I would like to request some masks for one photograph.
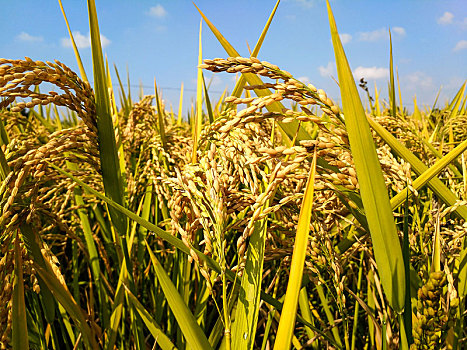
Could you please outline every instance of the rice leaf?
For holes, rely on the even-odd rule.
[[[71,342],[74,344],[76,344],[75,330],[74,329],[71,322],[70,323],[70,318],[67,313],[65,309],[59,304],[58,303],[58,307],[61,318],[67,333],[70,338]]]
[[[439,159],[443,157],[442,153],[437,150],[431,143],[427,141],[423,138],[421,138],[422,143]],[[460,172],[456,166],[457,165],[456,162],[452,162],[454,163],[448,165],[449,169],[453,172],[455,176],[459,177],[463,177],[462,176]]]
[[[114,63],[114,68],[119,84],[121,95],[121,103],[124,113],[124,115],[128,115],[130,112],[130,105],[126,95],[124,87],[121,79],[116,65]],[[130,89],[129,85],[128,88],[129,89]]]
[[[106,194],[117,203],[124,205],[123,183],[122,175],[120,171],[115,134],[112,119],[110,112],[110,104],[107,86],[106,74],[101,45],[100,33],[99,28],[96,9],[94,0],[88,0],[88,7],[93,65],[94,77],[94,88],[96,99],[97,122],[99,145],[99,149],[104,186]],[[114,226],[120,235],[125,235],[127,230],[127,223],[126,218],[113,208],[109,208],[110,215]]]
[[[312,139],[309,134],[304,128],[298,128],[298,121],[293,121],[289,123],[283,123],[279,120],[277,123],[290,139],[293,139],[298,129],[297,141],[308,139]],[[199,8],[195,5],[201,15],[213,33],[226,51],[230,56],[237,57],[241,56],[209,20]],[[251,85],[262,85],[262,79],[253,73],[242,73],[242,77]],[[279,102],[277,101],[265,107],[271,112],[276,112],[281,113],[285,107]],[[262,97],[271,95],[270,89],[254,89],[256,95]],[[239,90],[240,94],[243,88]]]
[[[149,231],[153,232],[158,236],[186,254],[190,255],[190,250],[182,240],[161,229],[160,227],[151,223],[102,194],[92,188],[76,177],[62,169],[51,163],[47,163],[52,167],[62,174],[68,177],[85,189],[87,191],[106,203],[111,207],[125,215],[130,219],[135,221]],[[205,255],[193,247],[190,249],[197,254],[201,260],[207,263],[209,267],[219,273],[220,273],[220,268],[217,262],[216,262],[211,258]],[[235,275],[232,272],[228,273],[229,279],[234,280]],[[268,302],[272,302],[270,299]]]
[[[302,287],[299,294],[299,300],[298,300],[300,311],[303,317],[307,322],[312,323],[314,322],[312,314],[310,308],[310,302],[308,294],[306,287]],[[309,339],[316,338],[316,333],[309,327],[305,325],[305,330]],[[319,344],[317,338],[312,342],[311,347],[314,350],[319,349]]]
[[[31,226],[25,222],[20,225],[20,229],[22,236],[23,240],[28,251],[31,255],[36,263],[44,268],[48,267],[47,266],[45,260],[41,252],[39,245],[39,240],[36,233]],[[45,283],[42,278],[39,278],[40,293],[42,297],[42,305],[44,308],[44,314],[45,318],[48,323],[53,323],[55,319],[55,310],[56,308],[55,301],[50,290]]]
[[[327,5],[333,45],[335,54],[346,126],[352,153],[359,182],[362,200],[370,231],[376,262],[386,296],[390,305],[399,313],[403,310],[405,295],[405,275],[401,248],[387,191],[369,125],[348,63],[339,37],[335,21],[328,0]]]
[[[169,306],[172,311],[187,342],[190,347],[195,350],[207,350],[212,348],[207,339],[206,336],[196,321],[193,315],[186,305],[161,264],[152,251],[152,250],[146,240],[146,248],[149,253],[151,261],[157,276],[157,278],[167,300]]]
[[[207,113],[208,115],[210,125],[211,124],[214,122],[214,117],[211,102],[209,97],[208,90],[205,83],[204,75],[202,75],[203,84],[203,88],[204,98],[206,102]]]
[[[179,105],[178,114],[177,125],[180,126],[182,125],[182,117],[183,109],[182,111],[183,103],[183,95],[184,85],[182,81],[180,91]]]
[[[12,345],[14,349],[29,349],[28,330],[26,316],[26,308],[24,294],[23,268],[22,253],[20,247],[19,236],[19,232],[17,232],[15,240],[14,257],[15,264],[14,265],[14,280],[13,285],[12,308]]]
[[[459,295],[460,297],[465,299],[467,295],[467,239],[464,237],[461,251],[458,259],[459,261],[458,284]]]
[[[315,151],[310,171],[300,212],[294,246],[287,288],[285,298],[275,341],[274,345],[274,349],[285,349],[290,348],[292,338],[294,331],[299,294],[301,287],[305,261],[308,244],[308,238],[310,227],[310,222],[313,204],[314,184],[316,169],[317,154],[315,148]]]
[[[332,307],[331,301],[330,301],[328,296],[326,296],[324,292],[324,288],[322,284],[317,284],[316,287],[317,292],[321,303],[321,305],[325,313],[327,319],[330,325],[334,325],[335,323],[335,319],[331,310],[331,305]],[[332,327],[331,332],[335,342],[338,346],[339,348],[343,348],[342,341],[340,337],[338,329],[336,327]]]
[[[155,94],[156,104],[158,119],[158,128],[163,148],[166,149],[167,145],[165,128],[164,121],[163,111],[161,106],[161,102],[159,96],[157,88],[156,80],[154,77],[154,86]]]
[[[406,288],[409,292],[411,287],[410,282],[410,254],[409,231],[409,218],[410,214],[409,209],[409,201],[407,196],[405,203],[404,209],[403,230],[403,254],[405,270]],[[412,312],[411,293],[406,293],[403,317],[401,324],[401,327],[403,323],[404,329],[409,331],[405,333],[408,345],[411,345],[413,342],[412,329]]]
[[[241,281],[241,288],[239,292],[237,306],[234,319],[235,320],[232,326],[232,349],[253,349],[257,326],[260,303],[260,295],[263,272],[264,255],[267,227],[267,223],[265,219],[254,223],[254,230],[250,238],[247,255],[247,259]]]
[[[10,140],[4,126],[2,119],[0,117],[0,146],[5,145],[7,145],[10,141]]]
[[[260,36],[250,56],[253,57],[257,57],[260,49],[263,43],[270,26],[280,2],[280,0],[277,1],[266,23],[265,27],[264,27]],[[246,80],[242,74],[237,81],[233,91],[232,96],[240,97],[246,82]],[[227,103],[225,109],[230,109],[233,105],[233,103]]]
[[[410,163],[412,168],[417,175],[420,175],[428,170],[428,167],[421,161],[409,150],[403,145],[390,133],[373,119],[368,117],[368,121],[373,130],[388,144],[395,153],[406,161]],[[439,179],[437,177],[433,177],[428,183],[428,185],[441,200],[449,206],[453,206],[458,200],[457,196]],[[467,206],[460,206],[456,208],[455,213],[461,218],[467,221]]]
[[[464,94],[465,88],[467,81],[465,81],[449,104],[447,108],[447,109],[451,111],[451,113],[458,112],[458,106],[456,110],[456,105],[459,106]]]
[[[375,105],[376,115],[379,116],[381,115],[380,104],[379,96],[379,92],[376,85],[376,81],[375,83]]]
[[[210,343],[213,348],[217,348],[217,346],[220,340],[226,338],[223,338],[225,328],[223,324],[223,318],[219,317],[216,322],[212,329],[208,339]],[[240,288],[239,284],[235,284],[230,293],[228,297],[228,313],[231,314],[234,306],[235,306]],[[221,310],[221,314],[224,314],[224,310]],[[209,292],[206,287],[207,295]]]
[[[74,320],[75,324],[82,334],[85,341],[92,349],[97,349],[99,348],[93,333],[91,329],[87,323],[82,310],[78,306],[68,290],[66,289],[51,270],[51,267],[44,268],[35,261],[34,260],[33,265],[41,279],[42,279],[52,293],[54,297],[67,311]]]
[[[201,132],[202,128],[203,117],[202,112],[202,107],[203,81],[203,76],[202,69],[198,66],[197,84],[196,107],[196,112],[194,121],[193,134],[193,143],[192,164],[197,163],[197,151],[199,136]],[[201,19],[199,29],[199,46],[198,61],[198,65],[202,64],[202,21]]]
[[[355,350],[355,344],[356,344],[359,318],[359,311],[360,305],[358,301],[355,303],[354,312],[354,317],[352,331],[351,346],[351,350]],[[357,288],[356,295],[360,295],[361,291],[363,272],[364,252],[363,250],[360,254],[360,260],[358,273],[357,284]]]
[[[106,328],[109,316],[107,310],[105,292],[101,280],[101,272],[99,264],[99,257],[93,235],[90,220],[85,209],[83,209],[84,205],[84,201],[79,188],[76,189],[74,189],[74,196],[75,204],[80,208],[77,211],[86,244],[87,251],[89,255],[89,264],[91,267],[92,274],[94,281],[94,287],[96,288],[99,298],[99,308],[102,320],[103,327]],[[77,164],[66,161],[67,167],[71,170],[78,170]]]
[[[177,349],[153,318],[150,314],[139,301],[136,296],[134,296],[128,288],[124,285],[127,295],[131,303],[137,310],[139,315],[152,335],[155,339],[157,344],[161,349],[166,350],[175,350]]]
[[[396,72],[397,82],[398,90],[400,114],[404,117],[405,117],[404,109],[402,100],[401,87],[399,80],[399,76],[398,71],[396,66]],[[391,46],[392,48],[392,45]],[[391,56],[392,58],[392,55]]]
[[[454,149],[443,157],[437,161],[428,169],[423,173],[415,180],[413,181],[412,185],[415,189],[419,189],[427,183],[434,177],[440,173],[447,165],[451,163],[463,153],[467,148],[467,140],[465,140]],[[391,200],[391,207],[396,208],[401,204],[402,204],[406,197],[412,195],[408,188],[406,188],[401,191],[395,196]]]
[[[38,244],[36,240],[36,236],[31,227],[28,223],[24,222],[20,226],[20,230],[27,250],[33,257],[36,262],[42,266],[45,266],[45,262]],[[50,290],[45,285],[44,281],[40,278],[39,279],[40,293],[42,297],[42,303],[44,310],[44,317],[48,323],[52,323],[55,318],[55,303]],[[7,175],[12,171],[6,162],[4,154],[0,146],[0,160],[4,159],[4,163],[0,161],[0,180],[4,180]]]
[[[63,5],[61,0],[58,0],[67,28],[70,38],[74,52],[80,72],[81,78],[84,81],[88,81],[82,61],[75,41],[70,28],[69,23],[67,19],[66,14],[64,10]]]
[[[197,254],[201,261],[205,262],[208,266],[218,273],[222,272],[221,271],[219,264],[211,258],[205,255],[194,247],[188,248],[183,241],[161,229],[161,228],[140,217],[89,186],[79,179],[66,171],[51,163],[47,164],[55,169],[60,173],[68,177],[82,187],[88,192],[92,194],[110,206],[119,211],[130,219],[135,221],[143,227],[152,232],[189,256],[191,251]],[[282,304],[272,297],[263,291],[261,291],[261,299],[273,306],[280,311],[282,308]],[[236,277],[232,271],[226,269],[226,275],[230,281],[234,281]],[[298,320],[318,332],[312,325],[308,323],[299,315],[296,316]],[[327,340],[334,344],[332,339]]]
[[[394,71],[393,64],[392,38],[391,33],[391,32],[389,29],[390,49],[390,67],[389,71],[390,75],[390,86],[389,93],[390,107],[392,117],[395,118],[397,117],[397,109],[395,93]]]
[[[5,154],[4,153],[2,149],[0,147],[0,181],[4,181],[10,171],[10,169],[6,160]]]
[[[441,271],[441,244],[440,240],[441,240],[439,216],[439,212],[436,219],[436,220],[433,244],[432,258],[430,272],[437,272]]]
[[[120,325],[124,304],[124,295],[125,297],[124,289],[122,281],[126,272],[125,265],[121,263],[121,267],[119,276],[119,280],[116,291],[112,307],[112,311],[110,319],[110,324],[107,330],[107,334],[105,348],[107,350],[112,350],[115,348],[115,344],[117,337],[118,333],[118,329]]]
[[[126,68],[127,72],[127,82],[128,92],[127,99],[129,107],[133,106],[132,105],[131,91],[131,87],[129,73],[128,64]]]

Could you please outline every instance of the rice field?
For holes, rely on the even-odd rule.
[[[117,77],[120,88],[115,90],[103,58],[94,0],[88,1],[92,47],[94,87],[90,85],[75,45],[80,72],[74,72],[64,63],[0,58],[0,349],[417,349],[464,349],[467,342],[465,301],[467,293],[467,123],[465,82],[449,102],[434,101],[432,108],[408,110],[402,103],[390,47],[389,95],[386,99],[360,82],[369,99],[362,101],[345,55],[330,6],[328,12],[343,105],[337,105],[321,88],[298,81],[284,68],[256,58],[277,7],[273,11],[250,57],[241,57],[204,14],[199,13],[226,51],[224,58],[199,58],[197,100],[189,115],[166,110],[155,82],[154,93],[136,100]],[[204,77],[206,71],[240,75],[232,92],[215,101],[208,95]]]

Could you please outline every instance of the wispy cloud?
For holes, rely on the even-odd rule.
[[[343,34],[339,34],[342,44],[346,44],[350,42],[352,39],[352,35],[345,33],[341,33]]]
[[[385,28],[381,28],[381,29],[373,31],[367,32],[360,32],[359,35],[359,40],[362,41],[375,41],[387,38],[388,32]]]
[[[168,13],[164,7],[160,4],[157,4],[157,5],[150,8],[148,12],[149,15],[158,18],[162,18],[166,17]]]
[[[336,75],[336,67],[335,62],[331,62],[330,60],[326,66],[322,66],[318,67],[319,72],[321,76],[325,77],[329,77],[331,75]]]
[[[433,78],[425,73],[420,71],[416,71],[418,72],[411,73],[402,80],[406,82],[406,87],[410,90],[414,91],[421,90],[428,90],[433,89],[434,85],[433,80]]]
[[[467,49],[467,40],[461,40],[459,41],[458,41],[453,49],[453,51],[458,51]]]
[[[400,36],[405,36],[406,34],[406,32],[404,28],[402,27],[393,27],[391,31],[391,32]]]
[[[298,77],[297,80],[305,84],[311,83],[310,82],[310,78],[307,76],[300,76],[302,77]]]
[[[41,42],[43,41],[43,37],[41,36],[34,36],[29,34],[25,32],[21,32],[20,34],[16,36],[17,39],[21,41],[30,42]]]
[[[454,15],[453,13],[446,11],[442,16],[437,19],[437,23],[443,25],[451,24],[453,23]]]
[[[374,79],[372,80],[387,78],[389,75],[389,71],[387,68],[372,66],[374,67],[364,67],[360,66],[355,69],[353,73],[356,79],[362,79],[360,78],[370,79]]]
[[[385,28],[381,28],[376,30],[367,32],[359,32],[358,35],[359,33],[358,39],[361,41],[367,41],[372,42],[380,40],[384,40],[389,38],[389,33],[388,29]],[[405,36],[406,32],[404,28],[402,27],[394,27],[390,30],[393,34],[393,36]]]
[[[78,48],[82,49],[91,47],[91,41],[90,34],[84,35],[79,31],[74,31],[73,33],[73,37]],[[61,41],[61,45],[64,47],[72,47],[72,43],[70,38],[62,38]],[[108,46],[111,42],[108,38],[101,34],[101,41],[102,47],[104,47]]]
[[[441,17],[437,18],[437,23],[441,25],[454,25],[460,27],[461,30],[466,30],[467,28],[467,16],[462,19],[457,19],[453,13],[446,11]]]
[[[304,7],[309,8],[313,7],[316,1],[314,0],[293,0],[295,1],[299,4]]]

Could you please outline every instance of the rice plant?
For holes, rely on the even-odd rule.
[[[104,63],[94,0],[87,1],[92,45],[94,88],[89,83],[76,47],[79,75],[60,62],[43,62],[27,58],[0,60],[0,348],[31,349],[359,349],[462,349],[465,342],[465,299],[467,292],[467,231],[466,102],[465,83],[451,101],[411,113],[402,105],[397,105],[392,51],[389,47],[390,91],[387,101],[378,96],[361,102],[329,3],[328,12],[343,106],[337,105],[322,89],[299,81],[283,68],[256,58],[277,8],[278,1],[250,57],[242,57],[199,8],[204,21],[225,49],[225,58],[202,59],[201,43],[196,108],[189,116],[175,115],[164,107],[156,81],[153,94],[134,101],[119,79],[120,89],[114,92],[108,66]],[[222,74],[242,74],[231,94],[214,101],[207,92],[204,75],[204,70]],[[43,86],[52,84],[55,91],[44,92]]]

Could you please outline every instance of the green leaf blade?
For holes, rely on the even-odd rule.
[[[166,298],[169,306],[170,307],[187,342],[192,349],[197,350],[208,350],[212,348],[206,336],[196,321],[193,315],[184,302],[182,297],[162,266],[152,251],[152,250],[146,240],[146,246],[150,256],[152,264],[156,273],[158,280]]]
[[[294,332],[295,323],[297,312],[297,308],[301,287],[307,248],[313,202],[314,190],[314,181],[316,170],[317,155],[315,149],[314,157],[312,162],[311,169],[307,183],[299,218],[297,230],[293,252],[289,278],[285,298],[275,342],[274,349],[283,349],[290,348],[291,343]]]
[[[29,349],[28,332],[26,314],[26,308],[24,296],[23,265],[22,256],[19,241],[19,234],[17,234],[15,239],[14,262],[15,260],[14,273],[13,297],[12,312],[12,344],[14,349]]]
[[[335,55],[347,131],[360,187],[360,191],[371,235],[375,257],[383,286],[390,305],[399,313],[403,310],[405,296],[405,276],[402,252],[385,183],[368,122],[355,84],[354,79],[339,37],[335,21],[328,0],[327,2],[329,19]]]
[[[115,134],[110,109],[110,101],[107,86],[106,72],[101,45],[101,39],[98,22],[96,8],[94,0],[88,0],[88,7],[93,65],[94,79],[94,88],[96,99],[97,125],[99,144],[99,150],[102,172],[104,186],[106,194],[112,199],[119,204],[124,205],[123,180],[119,164]],[[125,235],[127,230],[127,219],[117,211],[110,207],[109,211],[113,224],[120,235]]]
[[[254,231],[250,239],[244,273],[243,272],[236,311],[232,328],[232,349],[253,349],[258,319],[258,315],[260,307],[260,301],[261,283],[263,274],[264,252],[265,248],[267,224],[266,220],[262,220],[255,223]]]

